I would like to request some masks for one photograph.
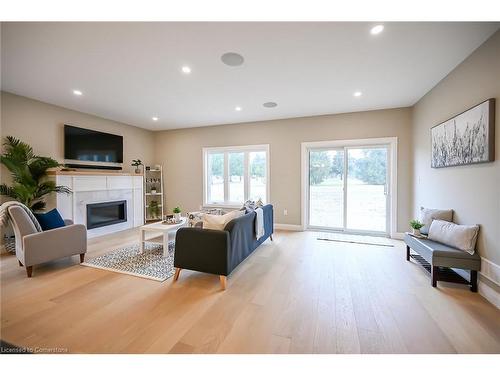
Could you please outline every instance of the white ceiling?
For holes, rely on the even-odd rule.
[[[214,125],[408,106],[412,105],[500,27],[500,23],[385,23],[385,31],[375,36],[369,32],[374,23],[272,23],[2,23],[1,71],[2,90],[110,119],[154,130]],[[221,64],[220,57],[224,52],[238,52],[246,58],[243,66],[231,67]],[[189,75],[181,74],[182,65],[189,65],[193,72]],[[278,102],[277,108],[266,108],[261,105],[269,101]],[[364,92],[360,99],[352,96],[357,90]],[[80,98],[72,94],[73,89],[82,90]],[[152,122],[152,116],[160,117],[158,122]],[[243,108],[238,112],[234,110],[237,105]]]

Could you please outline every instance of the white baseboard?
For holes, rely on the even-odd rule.
[[[487,279],[492,283],[500,287],[500,266],[486,259],[481,257],[481,271],[479,272],[481,276]],[[500,293],[483,282],[479,281],[478,286],[478,290],[481,295],[499,309],[500,309]]]
[[[491,303],[498,309],[500,309],[500,294],[488,285],[486,283],[479,281],[478,284],[478,291],[481,296],[482,296]]]
[[[394,239],[400,240],[404,239],[404,237],[405,233],[403,232],[394,232],[396,233],[392,233],[391,238]]]
[[[481,269],[480,273],[489,280],[495,284],[500,286],[500,266],[494,263],[489,260],[482,257],[481,258]]]
[[[274,229],[292,231],[301,231],[303,230],[301,225],[285,224],[274,223]]]

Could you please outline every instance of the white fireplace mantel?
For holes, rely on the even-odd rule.
[[[127,204],[127,221],[88,230],[89,238],[111,233],[143,225],[144,221],[143,202],[143,176],[123,173],[110,172],[108,173],[98,172],[94,173],[85,171],[86,172],[72,172],[57,173],[53,174],[57,185],[63,185],[68,187],[72,190],[72,194],[57,194],[57,207],[64,219],[70,219],[75,223],[87,225],[86,208],[87,204],[126,200]]]

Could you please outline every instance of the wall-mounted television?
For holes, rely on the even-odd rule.
[[[69,125],[64,125],[64,152],[65,162],[67,166],[81,168],[119,169],[120,169],[123,162],[123,137],[121,136],[82,128]]]

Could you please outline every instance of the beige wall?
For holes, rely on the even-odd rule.
[[[61,162],[64,160],[64,148],[63,127],[64,123],[105,132],[122,135],[124,139],[124,170],[131,170],[131,160],[138,158],[148,163],[154,162],[153,140],[154,136],[153,132],[147,130],[60,107],[5,92],[1,92],[1,137],[12,135],[30,144],[37,154],[53,157]],[[2,166],[2,179],[6,170]]]
[[[185,210],[197,210],[202,203],[202,147],[266,144],[270,144],[270,188],[271,200],[275,208],[275,222],[283,224],[301,225],[301,142],[313,141],[384,137],[398,137],[399,142],[398,165],[398,227],[401,231],[405,229],[410,215],[410,154],[411,110],[407,108],[312,117],[185,129],[158,132],[155,137],[156,160],[164,165],[165,187],[168,210],[178,205]],[[288,216],[283,215],[283,209],[288,209]]]
[[[414,173],[413,184],[413,213],[416,217],[419,206],[450,208],[455,209],[455,222],[467,224],[481,224],[478,248],[481,256],[500,265],[500,130],[498,125],[500,120],[500,32],[497,32],[419,101],[413,109],[413,169]],[[436,169],[430,168],[430,128],[443,121],[489,98],[496,98],[496,161],[491,163]]]

